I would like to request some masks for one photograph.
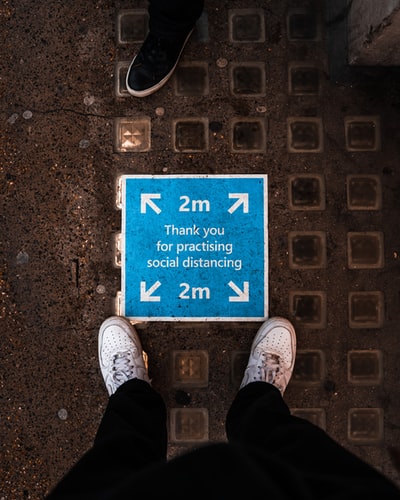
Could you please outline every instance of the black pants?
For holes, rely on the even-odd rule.
[[[160,38],[171,39],[178,39],[186,36],[194,26],[202,12],[204,4],[204,0],[149,0],[149,29],[151,33]]]
[[[400,499],[400,492],[392,483],[373,468],[343,448],[318,427],[303,419],[292,416],[279,391],[272,385],[262,382],[252,382],[239,391],[228,412],[226,422],[227,443],[207,444],[169,461],[166,460],[167,447],[166,408],[161,396],[146,382],[134,378],[122,385],[110,399],[92,447],[60,482],[47,499],[126,499],[171,497],[176,498],[214,498],[223,499],[244,494],[244,498],[262,495],[269,499],[362,499],[371,498]]]

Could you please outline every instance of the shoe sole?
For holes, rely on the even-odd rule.
[[[129,94],[136,97],[145,97],[154,93],[166,84],[171,77],[179,61],[183,51],[193,31],[192,29],[186,38],[184,42],[181,50],[178,56],[175,64],[168,74],[159,82],[155,85],[147,89],[139,91],[133,89],[129,87],[128,78],[131,68],[135,61],[137,56],[136,55],[129,66],[126,77],[126,87]]]

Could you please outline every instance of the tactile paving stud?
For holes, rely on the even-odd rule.
[[[205,62],[181,63],[177,66],[174,76],[175,90],[175,94],[178,96],[201,96],[208,95],[209,89],[208,64]]]
[[[321,231],[299,232],[289,232],[288,236],[289,242],[289,267],[294,269],[321,268],[326,267],[326,233]]]
[[[293,210],[325,210],[325,187],[324,176],[317,174],[294,174],[289,177],[289,207]]]
[[[379,350],[353,350],[348,352],[348,381],[353,384],[358,385],[377,385],[381,383],[383,378],[383,371],[382,352]]]
[[[116,62],[115,71],[115,93],[116,97],[127,97],[130,95],[127,90],[126,83],[126,77],[130,62],[126,61]]]
[[[320,72],[318,67],[314,63],[296,62],[290,62],[288,74],[289,76],[289,94],[294,95],[315,95],[319,94],[320,88]]]
[[[292,382],[307,385],[311,385],[320,383],[324,377],[325,369],[324,353],[319,350],[298,350],[296,354],[296,360],[292,377]]]
[[[291,413],[293,415],[306,420],[313,424],[318,426],[324,430],[326,430],[326,414],[324,408],[291,408]]]
[[[261,119],[257,119],[244,118],[240,119],[234,119],[232,122],[232,148],[233,152],[241,152],[245,153],[258,152],[264,152],[266,147],[265,130],[265,122]]]
[[[170,435],[171,441],[178,443],[203,442],[208,441],[209,420],[208,415],[208,410],[205,408],[172,408],[170,411]]]
[[[348,232],[347,237],[348,265],[349,269],[357,269],[368,268],[372,269],[377,268],[382,268],[384,265],[383,232]]]
[[[230,42],[265,42],[265,32],[264,9],[233,9],[228,12],[229,36]]]
[[[302,153],[319,152],[323,152],[323,142],[322,121],[320,118],[298,117],[291,117],[287,119],[288,131],[288,151]]]
[[[379,408],[350,408],[348,415],[348,439],[354,443],[363,444],[376,444],[382,441],[383,437],[383,415],[384,417],[383,409]]]
[[[206,118],[192,119],[177,119],[173,121],[173,140],[174,150],[177,152],[203,152],[208,150],[208,121]]]
[[[232,386],[239,387],[244,375],[244,372],[246,368],[249,357],[249,352],[240,351],[232,353],[231,364],[231,378]]]
[[[289,291],[290,308],[291,314],[295,321],[300,323],[304,326],[311,328],[317,328],[321,329],[326,327],[327,320],[326,305],[326,293],[322,291]]]
[[[204,350],[187,350],[183,351],[172,351],[172,385],[175,387],[207,387],[208,383],[208,353]]]
[[[380,131],[380,120],[379,116],[350,116],[345,118],[345,131],[346,149],[349,151],[379,151],[381,146]]]
[[[233,95],[237,95],[243,97],[247,96],[252,97],[261,96],[265,95],[265,66],[263,62],[256,63],[233,63],[230,67],[230,77],[231,91]]]
[[[151,123],[150,118],[146,117],[136,119],[134,118],[116,118],[114,121],[114,149],[118,152],[142,152],[149,151],[151,143],[150,137]]]
[[[383,326],[384,308],[384,296],[382,291],[370,291],[368,292],[350,292],[348,297],[349,307],[349,326],[352,328],[379,328]]]
[[[378,175],[347,175],[347,202],[349,210],[380,210],[382,207],[382,191],[381,180]]]
[[[124,10],[119,12],[117,20],[117,40],[118,44],[125,44],[144,41],[147,35],[148,29],[148,13],[146,9],[134,9],[130,10]]]
[[[288,12],[287,21],[287,31],[289,40],[307,41],[316,40],[319,38],[319,32],[318,17],[316,12],[310,9],[297,8],[299,9],[292,9]]]

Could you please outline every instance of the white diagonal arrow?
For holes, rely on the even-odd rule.
[[[153,199],[161,199],[161,194],[153,193],[142,193],[141,196],[141,213],[146,213],[147,204],[150,207],[158,214],[162,211],[161,210],[152,200]]]
[[[248,200],[249,196],[248,193],[229,193],[229,198],[237,199],[237,201],[227,210],[231,214],[237,210],[239,206],[243,205],[243,213],[248,213]]]
[[[249,282],[247,281],[243,282],[243,290],[242,290],[232,281],[231,280],[228,284],[231,288],[237,295],[238,296],[229,296],[229,301],[232,302],[248,302],[249,300]]]
[[[146,283],[145,281],[141,281],[140,286],[140,301],[143,302],[159,302],[160,300],[160,296],[154,296],[152,295],[155,290],[161,285],[161,281],[156,281],[150,288],[146,290]]]

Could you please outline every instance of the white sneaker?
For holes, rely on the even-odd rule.
[[[125,317],[113,316],[105,320],[100,327],[98,345],[99,361],[101,370],[108,393],[112,395],[125,381],[135,378],[141,379],[151,383],[148,376],[147,355],[142,349],[140,340],[133,326]]]
[[[274,385],[283,394],[292,375],[296,353],[296,334],[293,326],[287,319],[279,317],[273,317],[264,322],[258,331],[252,345],[249,359],[240,388],[252,382],[259,381],[263,381]]]

